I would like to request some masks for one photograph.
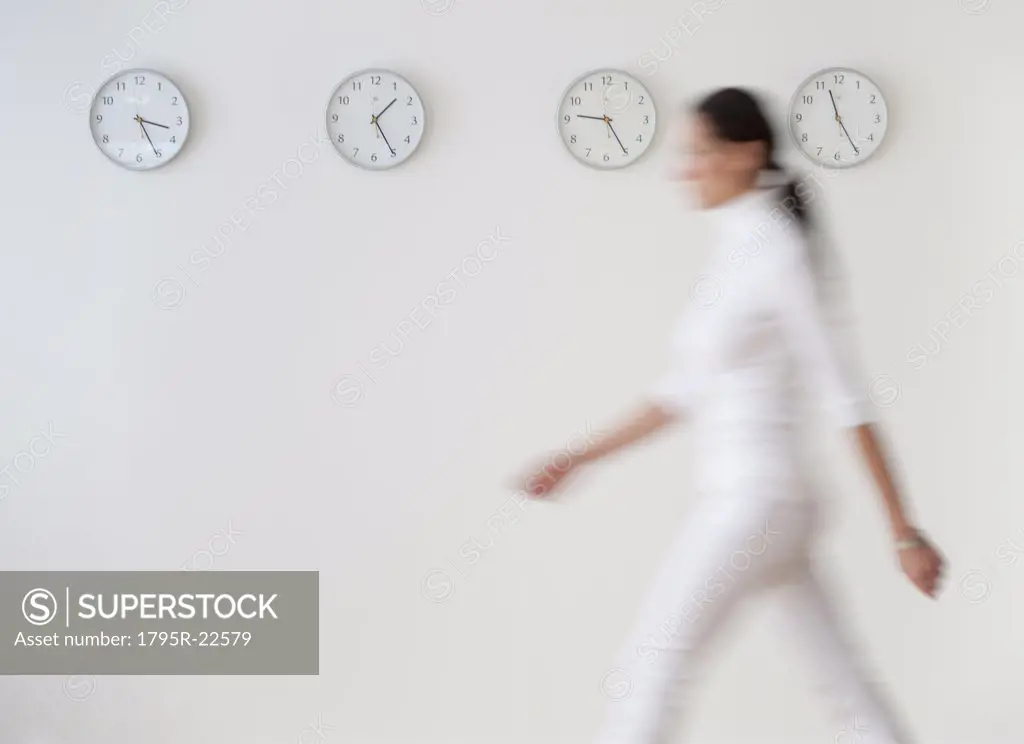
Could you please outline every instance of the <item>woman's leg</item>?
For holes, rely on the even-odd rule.
[[[795,570],[790,580],[779,586],[781,616],[784,628],[804,657],[816,687],[820,689],[830,707],[836,728],[835,744],[907,744],[910,740],[900,728],[895,714],[858,664],[855,650],[845,635],[835,608],[807,560]]]
[[[704,651],[741,600],[770,581],[773,574],[796,561],[806,551],[812,522],[806,505],[753,499],[710,502],[690,522],[671,550],[646,599],[637,624],[617,669],[605,676],[604,693],[611,699],[605,724],[598,737],[599,744],[662,744],[672,739],[672,725],[679,721]]]

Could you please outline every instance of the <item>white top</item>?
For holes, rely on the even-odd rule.
[[[790,475],[799,465],[796,441],[803,412],[801,404],[805,390],[830,412],[832,420],[850,428],[873,420],[874,409],[867,395],[867,387],[840,353],[839,336],[827,322],[809,261],[809,241],[795,218],[782,208],[778,190],[764,190],[745,194],[712,211],[718,238],[708,269],[694,284],[689,308],[681,315],[674,336],[675,364],[652,391],[654,401],[663,408],[686,415],[699,429],[702,476],[716,478],[741,466],[756,480],[769,474]]]

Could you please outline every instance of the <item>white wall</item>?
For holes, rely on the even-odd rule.
[[[668,542],[692,506],[685,432],[599,467],[561,503],[535,506],[490,538],[486,524],[508,502],[508,480],[542,450],[561,444],[582,426],[607,427],[635,401],[668,361],[667,330],[684,303],[706,248],[704,222],[669,179],[680,103],[715,85],[750,85],[771,92],[780,115],[796,85],[814,70],[831,65],[856,66],[879,83],[888,96],[892,123],[883,151],[865,167],[830,178],[818,172],[817,194],[848,267],[866,368],[900,382],[900,397],[883,414],[922,521],[951,558],[949,588],[936,604],[918,597],[896,571],[875,496],[837,434],[827,445],[836,521],[823,551],[861,646],[922,742],[1019,741],[1024,635],[1010,610],[1024,601],[1020,470],[1023,274],[989,273],[1022,239],[1019,75],[1024,7],[998,0],[704,1],[695,34],[680,27],[687,5],[666,0],[247,2],[178,0],[161,24],[150,0],[6,3],[0,28],[3,296],[0,462],[16,477],[0,502],[0,565],[5,569],[178,569],[230,524],[238,538],[215,568],[319,568],[322,576],[321,675],[317,678],[2,678],[2,742],[588,742],[607,704],[599,685]],[[738,626],[700,694],[691,732],[701,741],[832,742],[837,735],[768,626],[769,608]],[[316,139],[327,97],[346,73],[367,66],[387,66],[408,76],[425,96],[430,129],[421,151],[395,172],[373,174],[351,168],[326,146],[293,178],[280,175],[305,142]],[[573,77],[593,67],[623,67],[645,78],[663,113],[660,141],[640,164],[617,174],[583,169],[564,151],[554,129],[557,98]],[[87,94],[120,64],[162,69],[184,88],[192,108],[194,134],[173,165],[148,174],[124,172],[91,143]],[[276,177],[287,187],[192,284],[179,269],[247,199]],[[380,370],[370,355],[441,281],[457,293],[424,330],[414,329],[398,356]],[[495,230],[511,239],[474,278],[457,269]],[[358,375],[365,388],[356,406],[332,401],[332,386],[341,375]],[[62,434],[45,457],[12,463],[49,425]],[[172,276],[185,290],[180,307],[160,309],[154,287]],[[968,318],[941,319],[969,292],[985,305]],[[471,539],[494,544],[471,563],[459,550]],[[907,360],[918,343],[931,351],[923,367]],[[879,401],[892,404],[892,380],[877,383]]]

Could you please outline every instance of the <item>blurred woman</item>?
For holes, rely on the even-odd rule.
[[[775,135],[757,99],[746,91],[730,87],[709,95],[696,106],[688,137],[690,161],[685,177],[693,184],[701,207],[712,210],[717,236],[711,262],[731,267],[728,287],[714,281],[694,288],[693,301],[678,323],[674,339],[675,364],[633,417],[582,454],[559,453],[560,469],[545,469],[526,479],[524,489],[535,498],[550,495],[577,469],[627,447],[683,418],[697,429],[697,485],[703,501],[670,552],[647,597],[627,650],[630,693],[614,704],[599,738],[600,744],[666,744],[697,672],[701,653],[739,601],[765,589],[780,596],[784,624],[805,657],[811,675],[831,701],[838,735],[867,744],[906,744],[893,715],[860,668],[815,573],[812,551],[819,509],[806,456],[800,445],[801,401],[809,390],[840,425],[851,431],[880,492],[900,566],[913,585],[930,597],[936,595],[943,565],[941,556],[913,523],[882,452],[866,389],[844,362],[821,306],[811,260],[811,217],[797,182],[763,189],[763,181],[786,176],[775,158]]]

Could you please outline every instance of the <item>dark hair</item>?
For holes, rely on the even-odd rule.
[[[765,143],[765,158],[764,171],[783,172],[783,167],[775,160],[775,134],[758,100],[752,93],[740,88],[724,88],[711,93],[696,104],[696,111],[708,121],[717,137],[726,141],[739,143],[760,141]],[[790,179],[782,188],[781,206],[789,212],[802,227],[807,227],[810,221],[806,200],[798,193],[796,180]]]

